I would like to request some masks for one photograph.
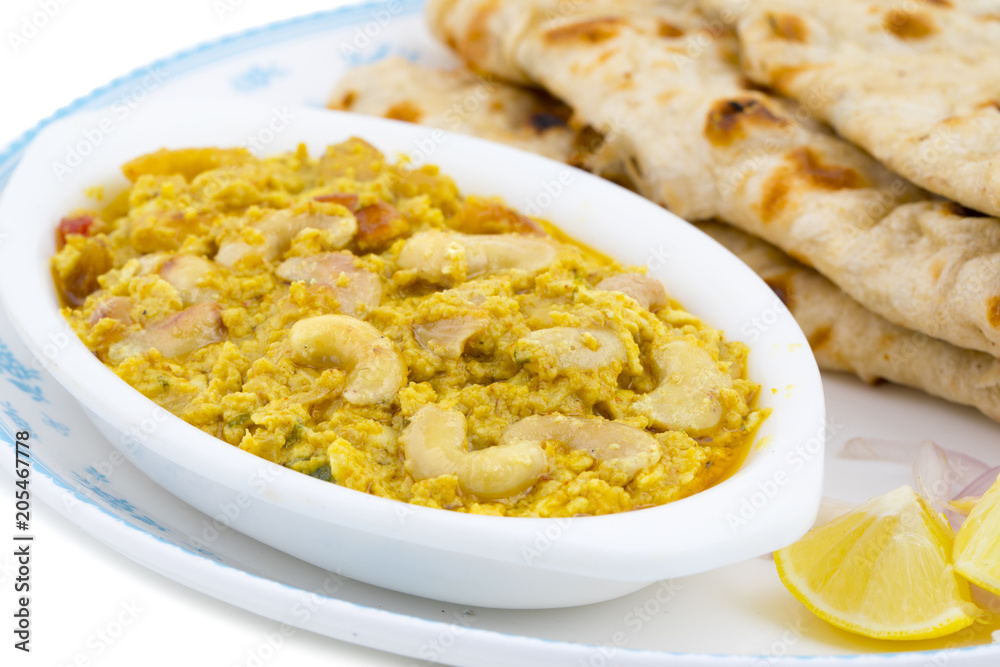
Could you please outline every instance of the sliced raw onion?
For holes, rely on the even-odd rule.
[[[1000,473],[1000,465],[987,470],[956,494],[955,498],[980,497],[993,485]]]
[[[840,459],[882,461],[911,464],[915,457],[915,445],[911,443],[872,438],[857,437],[848,441],[837,455]]]
[[[1000,597],[976,585],[971,585],[971,589],[973,600],[979,608],[989,611],[995,616],[1000,615]]]
[[[932,502],[939,510],[951,499],[952,481],[956,474],[951,467],[948,457],[944,450],[933,442],[925,441],[919,445],[916,458],[913,463],[913,472],[919,493]]]
[[[854,460],[882,461],[912,464],[915,483],[920,493],[948,518],[954,528],[958,529],[966,516],[970,498],[981,496],[997,477],[1000,472],[1000,467],[994,468],[974,457],[952,450],[945,449],[928,440],[918,444],[871,438],[855,438],[847,442],[839,454],[839,458]],[[951,503],[957,499],[963,499],[956,506]]]

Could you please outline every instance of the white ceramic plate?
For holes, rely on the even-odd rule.
[[[692,574],[769,553],[800,538],[814,522],[821,494],[824,409],[820,376],[803,333],[766,284],[727,251],[687,223],[645,199],[585,172],[501,145],[405,123],[347,113],[288,106],[277,116],[268,105],[163,98],[147,101],[128,123],[106,138],[77,170],[49,173],[67,148],[107,119],[108,110],[82,112],[46,127],[28,148],[0,204],[0,233],[8,237],[0,252],[0,302],[23,340],[51,373],[96,418],[95,424],[140,470],[186,502],[208,513],[233,506],[232,527],[320,567],[339,568],[349,577],[415,595],[488,607],[541,608],[593,604],[635,591],[661,579]],[[761,385],[760,407],[773,411],[756,433],[757,441],[739,470],[719,485],[662,507],[578,520],[522,519],[517,521],[407,506],[308,478],[240,451],[161,411],[104,367],[76,338],[61,315],[48,264],[53,250],[52,221],[91,203],[83,193],[95,184],[106,187],[109,198],[127,185],[120,166],[138,155],[165,147],[233,145],[262,128],[273,133],[263,155],[294,151],[301,142],[316,156],[330,144],[360,136],[391,158],[420,149],[468,195],[497,196],[508,202],[534,201],[558,184],[560,194],[535,207],[570,236],[627,264],[648,263],[651,251],[669,259],[650,269],[672,296],[707,323],[751,344],[747,374]],[[774,313],[764,330],[747,332],[747,324],[763,312]],[[618,221],[615,236],[608,238],[609,222]]]
[[[840,632],[813,618],[781,588],[769,559],[757,559],[712,572],[656,585],[612,602],[561,611],[515,612],[462,608],[401,595],[335,577],[224,529],[205,548],[192,538],[205,535],[206,518],[152,484],[114,452],[86,420],[77,405],[43,373],[32,368],[30,358],[4,321],[0,323],[0,420],[8,450],[11,433],[27,424],[37,436],[34,446],[37,495],[103,541],[166,576],[260,614],[333,637],[420,658],[460,665],[525,664],[550,665],[861,665],[994,665],[1000,663],[1000,646],[968,646],[945,650],[955,639],[899,645],[868,642]],[[273,104],[321,104],[347,61],[360,62],[395,53],[434,63],[452,62],[425,34],[418,9],[408,4],[366,47],[342,50],[373,17],[378,5],[309,17],[203,47],[118,80],[59,114],[118,104],[127,123],[126,102],[142,95],[173,96],[228,95]],[[831,454],[849,437],[865,435],[912,441],[929,438],[997,464],[1000,454],[992,450],[1000,428],[976,413],[894,387],[869,388],[849,378],[826,376]],[[827,494],[858,501],[910,481],[908,468],[891,464],[862,464],[832,459],[827,463]],[[0,156],[0,184],[4,184],[31,132]],[[295,609],[310,592],[327,590],[327,600],[314,614]],[[989,642],[988,627],[963,643]]]

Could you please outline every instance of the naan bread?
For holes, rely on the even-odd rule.
[[[696,225],[729,249],[764,279],[780,297],[805,333],[820,367],[825,370],[837,370],[850,372],[871,383],[884,380],[915,388],[956,403],[973,406],[994,420],[1000,421],[1000,360],[988,354],[964,349],[897,326],[867,310],[819,274],[792,259],[773,246],[729,226],[716,223],[700,223]]]
[[[329,108],[411,122],[496,141],[577,166],[590,167],[602,142],[597,134],[585,128],[578,130],[570,126],[571,109],[542,91],[519,89],[481,77],[463,67],[450,70],[423,68],[397,56],[348,71],[338,83],[329,100]]]
[[[735,24],[740,42],[742,67],[750,77],[806,104],[816,116],[831,124],[841,135],[857,143],[889,167],[920,186],[988,214],[1000,217],[1000,3],[966,2],[944,0],[902,3],[895,0],[760,0],[749,4],[741,0],[702,0],[722,19]]]
[[[705,222],[698,226],[749,264],[781,296],[809,338],[821,369],[852,372],[868,382],[883,379],[910,386],[957,403],[975,406],[994,419],[1000,420],[1000,361],[982,353],[965,350],[894,325],[865,309],[813,270],[797,262],[769,244],[726,225]],[[339,83],[331,101],[338,105],[350,92],[352,111],[389,118],[394,108],[451,109],[460,104],[483,83],[471,73],[422,67],[402,60],[389,60],[351,70]],[[508,101],[504,113],[485,112],[475,121],[460,125],[461,132],[500,141],[512,136],[510,128],[523,127],[523,109],[532,108],[534,91],[495,83],[495,94]],[[545,152],[550,157],[570,162],[575,150],[569,141],[557,143],[522,141],[517,145],[538,152],[562,145],[563,154]],[[415,121],[444,129],[455,127],[440,114],[423,114]],[[569,133],[566,128],[548,130]]]
[[[822,273],[860,303],[894,323],[961,346],[1000,355],[1000,222],[937,200],[892,173],[861,150],[825,130],[807,110],[751,88],[735,65],[736,41],[718,22],[703,18],[692,0],[619,2],[608,0],[431,0],[428,10],[432,30],[473,65],[494,75],[541,85],[574,108],[574,112],[601,132],[631,166],[630,172],[642,193],[688,220],[719,218],[771,242]]]

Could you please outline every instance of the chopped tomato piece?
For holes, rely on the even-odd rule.
[[[342,205],[349,210],[353,212],[357,210],[358,202],[358,195],[351,193],[330,193],[332,194],[322,195],[312,198],[316,201],[323,202],[330,202]]]
[[[62,249],[65,244],[66,236],[70,234],[76,234],[88,236],[96,220],[91,216],[85,215],[74,217],[65,217],[61,219],[56,231],[56,242],[57,250]]]
[[[481,234],[519,233],[545,236],[545,231],[538,223],[497,201],[470,196],[454,218],[448,224],[453,228],[464,233]]]
[[[387,203],[380,201],[373,205],[362,208],[355,213],[358,224],[358,229],[355,240],[359,250],[365,252],[382,249],[395,239],[409,231],[410,225],[404,216],[394,207]]]

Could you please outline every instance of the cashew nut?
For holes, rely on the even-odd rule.
[[[355,258],[351,253],[326,253],[305,257],[294,257],[282,262],[274,272],[281,278],[290,282],[304,281],[308,284],[318,284],[330,289],[335,295],[340,305],[340,311],[351,316],[362,315],[379,306],[382,295],[382,286],[380,278],[370,271],[356,267],[354,262]]]
[[[660,445],[652,435],[643,430],[627,424],[607,420],[599,417],[553,415],[531,416],[518,421],[505,430],[499,441],[501,445],[517,442],[534,442],[541,443],[552,440],[560,442],[570,449],[583,451],[606,466],[622,472],[630,479],[640,470],[658,462],[661,455]]]
[[[317,212],[295,212],[289,209],[280,209],[266,215],[251,226],[259,233],[263,240],[261,244],[250,244],[243,240],[232,240],[222,243],[215,257],[217,263],[230,268],[243,258],[256,254],[265,260],[272,260],[277,257],[289,247],[293,239],[304,229],[313,228],[331,232],[330,245],[339,248],[345,246],[350,242],[357,230],[357,220],[352,216],[329,215]]]
[[[596,285],[597,290],[615,291],[620,292],[634,299],[646,310],[654,311],[668,305],[668,296],[662,283],[658,280],[642,274],[632,273],[623,273],[606,278]]]
[[[429,404],[418,410],[400,436],[407,472],[417,481],[454,473],[462,491],[484,499],[497,499],[511,496],[528,489],[547,468],[547,458],[540,442],[508,440],[482,450],[470,451],[466,438],[466,418],[461,412]]]
[[[133,305],[132,299],[121,296],[113,296],[108,298],[96,306],[88,319],[88,323],[91,325],[97,324],[101,319],[107,318],[117,320],[127,325],[133,323],[129,313]]]
[[[195,304],[219,300],[218,290],[200,287],[198,283],[202,280],[204,276],[216,268],[215,263],[198,255],[170,254],[161,252],[142,255],[129,262],[123,272],[127,276],[136,275],[143,276],[155,274],[175,288],[184,305],[190,306]]]
[[[193,255],[175,255],[165,260],[157,271],[161,278],[172,285],[177,291],[185,305],[193,305],[218,299],[218,290],[200,287],[198,283],[203,277],[215,268],[214,263],[202,257]]]
[[[721,391],[732,386],[731,376],[719,369],[719,365],[708,351],[685,340],[678,339],[670,341],[653,349],[651,353],[653,369],[659,383],[656,389],[642,397],[632,408],[648,417],[654,427],[669,430],[683,430],[691,434],[703,432],[716,426],[722,418],[722,408],[719,396]]]
[[[573,369],[585,371],[591,371],[618,364],[622,365],[628,360],[625,346],[615,333],[609,329],[598,328],[552,327],[531,332],[519,340],[515,346],[514,357],[518,363],[533,363],[539,371],[544,370],[549,371],[550,376]]]
[[[529,272],[536,272],[548,266],[555,261],[558,251],[557,245],[547,239],[515,234],[475,235],[431,230],[412,235],[404,244],[398,258],[399,268],[416,270],[419,277],[434,284],[450,285],[462,282],[469,278],[517,269]]]
[[[422,324],[413,324],[412,329],[416,340],[425,348],[445,359],[457,359],[462,356],[467,341],[473,336],[480,333],[486,329],[489,323],[487,319],[481,317],[465,316],[456,316]]]
[[[292,360],[297,364],[316,367],[344,367],[348,373],[343,396],[346,401],[358,405],[367,405],[391,399],[404,384],[407,372],[406,367],[391,340],[369,324],[348,316],[330,314],[300,320],[292,326],[289,336]]]
[[[221,317],[220,307],[215,303],[202,303],[151,323],[142,330],[133,333],[110,347],[108,353],[109,359],[116,364],[129,357],[142,355],[149,350],[156,348],[164,357],[178,357],[213,343],[220,342],[226,338],[226,333]]]

